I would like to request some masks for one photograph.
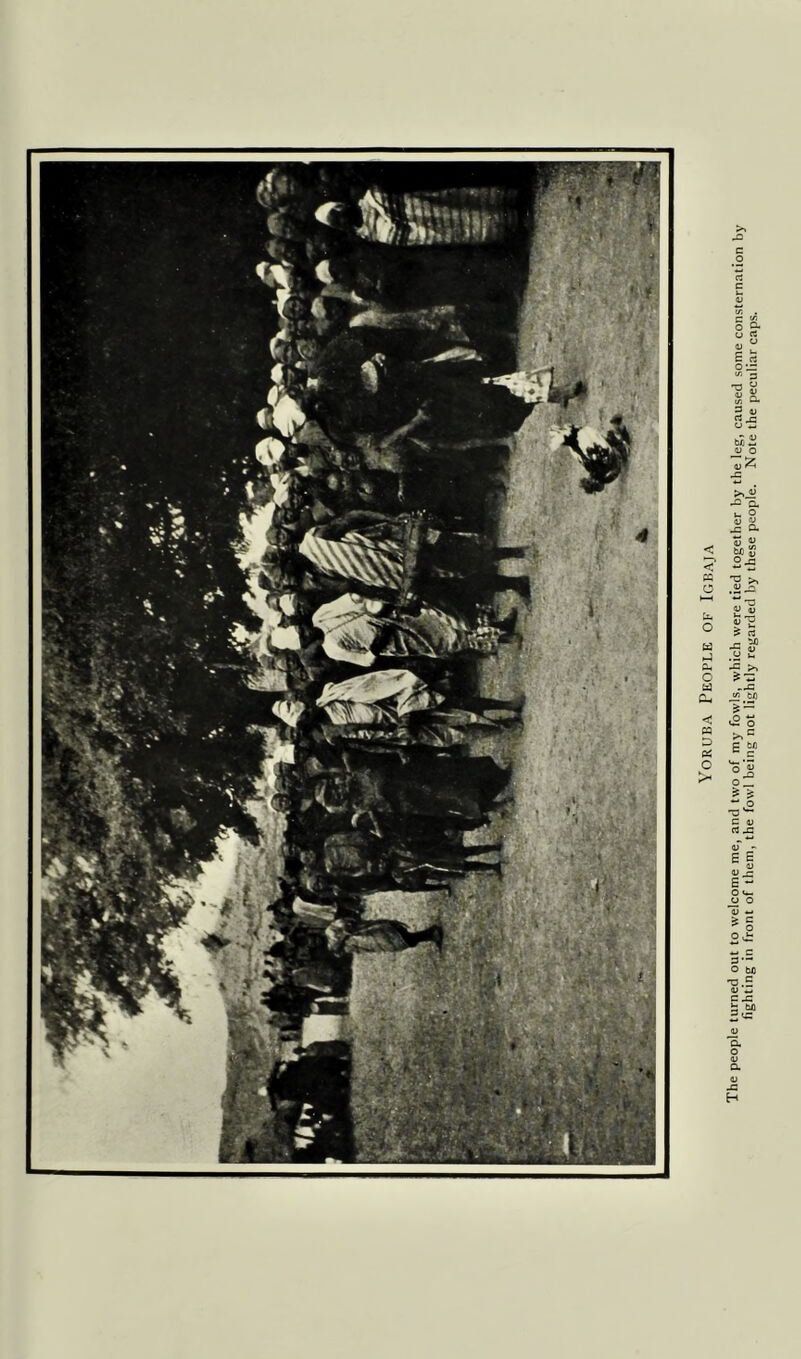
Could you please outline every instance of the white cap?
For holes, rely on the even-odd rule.
[[[306,421],[305,413],[295,400],[285,393],[281,393],[274,407],[275,427],[287,438],[291,438],[303,425]]]
[[[282,506],[287,502],[292,484],[292,479],[291,474],[287,471],[272,474],[270,477],[273,489],[273,498],[274,502],[278,507]]]
[[[262,465],[269,467],[273,466],[284,453],[284,445],[280,440],[268,436],[257,443],[255,447],[255,456]]]
[[[332,200],[324,203],[319,206],[314,213],[315,219],[325,225],[328,225],[332,211],[340,208],[343,205]]]
[[[304,704],[299,700],[287,698],[277,700],[272,707],[273,714],[288,727],[294,728],[297,724],[304,711]]]
[[[270,639],[271,644],[274,649],[280,651],[286,650],[299,651],[301,643],[299,629],[293,624],[286,624],[273,629]]]

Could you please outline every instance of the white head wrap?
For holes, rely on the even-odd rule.
[[[255,447],[255,456],[262,465],[269,467],[274,465],[280,459],[284,452],[284,446],[282,442],[274,437],[268,436],[257,443]]]
[[[304,711],[304,704],[299,700],[287,698],[277,700],[272,707],[273,714],[288,727],[294,728],[297,724]]]
[[[320,205],[316,210],[314,215],[316,220],[326,226],[330,224],[330,219],[333,212],[342,208],[343,204],[330,200]]]
[[[298,628],[293,624],[283,624],[273,629],[270,639],[271,644],[274,649],[280,651],[286,650],[295,651],[300,651],[300,634]]]

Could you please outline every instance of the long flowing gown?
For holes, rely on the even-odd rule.
[[[488,654],[496,650],[500,634],[498,629],[489,623],[473,623],[455,612],[423,604],[415,614],[395,609],[383,601],[349,593],[320,606],[312,618],[312,624],[323,633],[323,648],[330,658],[365,667],[373,665],[379,657],[443,657],[466,651]]]

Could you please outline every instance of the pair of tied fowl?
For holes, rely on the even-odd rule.
[[[555,452],[564,447],[573,455],[587,474],[581,481],[582,488],[589,494],[598,493],[617,478],[628,460],[630,449],[630,437],[621,416],[617,415],[611,421],[606,437],[590,425],[578,427],[570,423],[552,428],[550,439],[551,452]]]

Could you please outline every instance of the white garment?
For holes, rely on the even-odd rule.
[[[259,635],[254,649],[257,660],[260,662],[273,664],[275,660],[270,644],[270,632],[269,625],[265,624]]]
[[[292,624],[286,624],[281,614],[282,622],[279,626],[273,628],[270,639],[273,649],[281,651],[285,650],[300,651],[300,634],[298,628]]]
[[[312,624],[324,634],[323,649],[330,658],[365,666],[371,665],[377,660],[371,645],[382,628],[381,615],[387,606],[384,601],[366,598],[354,593],[347,593],[320,606],[312,617]]]
[[[260,463],[267,467],[275,466],[284,454],[285,450],[282,442],[272,436],[267,436],[255,445],[255,456]]]
[[[263,602],[259,615],[263,618],[262,637],[266,644],[270,641],[271,635],[275,628],[280,627],[283,621],[283,617],[282,613],[268,602],[264,596],[262,596]]]
[[[292,476],[288,471],[277,473],[271,473],[270,478],[273,489],[273,500],[276,506],[280,507],[284,505],[288,500],[292,484]]]
[[[271,792],[275,791],[283,767],[295,764],[295,753],[294,746],[289,743],[280,743],[273,753],[265,762],[265,781]]]
[[[279,263],[273,263],[270,268],[271,275],[277,287],[288,291],[291,285],[289,277],[285,266]]]
[[[318,207],[315,211],[314,215],[316,220],[325,226],[329,225],[329,219],[331,215],[331,210],[341,206],[333,200],[329,200]]]
[[[279,350],[279,345],[283,344],[291,340],[291,336],[288,330],[281,328],[270,342],[269,348],[272,359],[277,361]]]
[[[436,708],[444,701],[442,695],[432,691],[422,679],[405,669],[387,669],[358,674],[342,681],[326,683],[317,701],[317,706],[323,708],[328,718],[335,724],[375,725],[388,725],[408,713]]]
[[[287,727],[294,728],[302,716],[305,710],[305,705],[299,700],[287,698],[277,700],[272,706],[272,713]]]
[[[278,605],[285,617],[290,618],[295,617],[297,613],[298,595],[294,592],[286,592],[279,597],[278,601]]]
[[[293,902],[292,909],[293,914],[312,927],[321,925],[325,926],[330,925],[336,917],[336,906],[309,902],[300,897],[296,897]]]
[[[273,410],[273,419],[276,428],[289,439],[305,424],[306,416],[295,400],[285,393],[277,400]]]

